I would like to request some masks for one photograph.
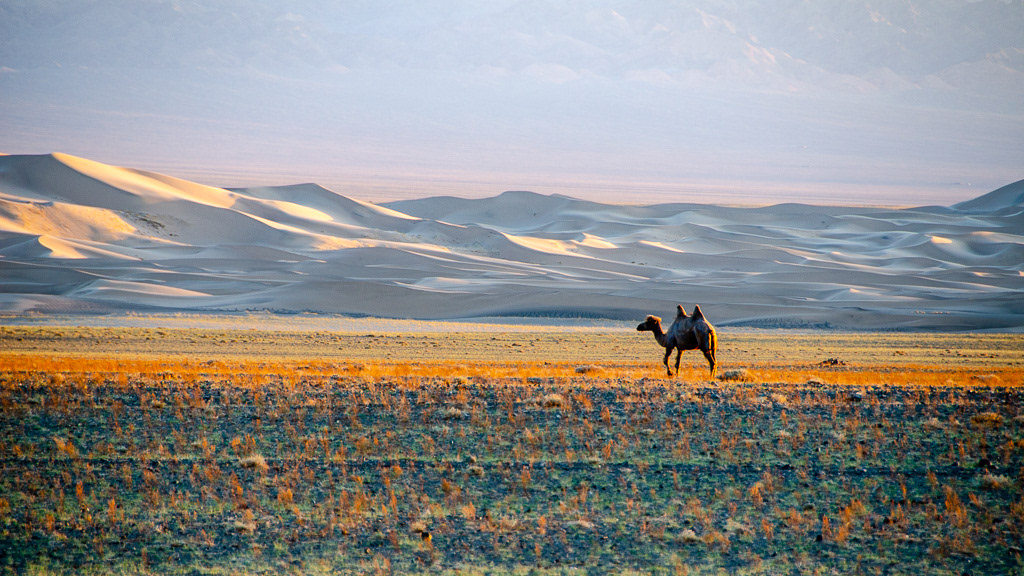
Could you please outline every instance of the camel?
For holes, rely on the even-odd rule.
[[[637,326],[638,331],[652,331],[658,344],[667,349],[663,360],[669,376],[674,375],[668,363],[674,349],[678,351],[675,362],[675,370],[678,375],[682,351],[698,349],[703,353],[709,364],[711,379],[715,377],[717,364],[715,356],[717,349],[717,336],[714,328],[705,318],[699,306],[695,306],[692,315],[688,316],[681,305],[677,305],[677,315],[675,320],[666,332],[662,329],[660,317],[648,316],[645,321]]]

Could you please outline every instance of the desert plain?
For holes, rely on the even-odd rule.
[[[61,326],[37,319],[0,326],[0,448],[0,568],[7,573],[64,574],[642,574],[1015,573],[1023,568],[1020,543],[1024,532],[1024,421],[1019,394],[1024,378],[1024,344],[1017,334],[902,333],[721,329],[719,377],[711,381],[701,355],[688,351],[678,376],[666,376],[655,340],[627,325],[525,325],[382,321],[336,318],[339,330],[326,329],[332,319],[252,316],[239,328],[239,317],[174,315],[107,319],[115,326]],[[307,321],[318,329],[293,329]]]

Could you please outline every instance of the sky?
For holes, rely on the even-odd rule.
[[[1024,4],[1019,0],[835,0],[759,2],[753,0],[613,1],[498,0],[342,1],[2,0],[0,12],[0,152],[15,154],[62,152],[225,187],[316,182],[342,194],[374,202],[441,195],[485,198],[509,189],[564,194],[596,201],[651,204],[664,202],[949,205],[1024,178]]]

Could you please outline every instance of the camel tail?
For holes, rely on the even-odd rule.
[[[714,330],[708,332],[708,351],[706,355],[709,362],[709,366],[711,378],[714,379],[717,371],[717,360],[716,356],[717,350],[717,336]]]

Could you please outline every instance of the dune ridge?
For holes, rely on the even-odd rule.
[[[686,203],[626,207],[514,190],[485,200],[437,197],[373,205],[312,184],[232,189],[211,187],[155,173],[116,167],[61,154],[0,156],[0,311],[11,313],[95,313],[125,311],[308,311],[430,320],[504,316],[636,319],[651,313],[668,316],[676,304],[699,305],[718,325],[878,329],[1012,330],[1024,327],[1024,180],[958,205],[896,209],[785,204],[752,209]]]

